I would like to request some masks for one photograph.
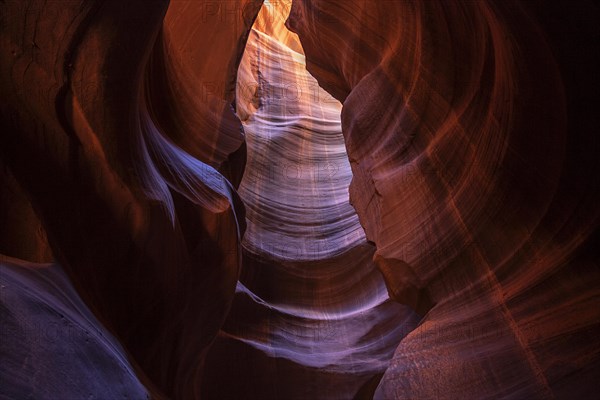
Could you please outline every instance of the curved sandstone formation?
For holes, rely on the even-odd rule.
[[[599,277],[593,232],[598,228],[598,177],[585,171],[598,171],[592,148],[594,124],[585,108],[589,91],[578,85],[584,78],[575,72],[593,65],[583,49],[569,52],[558,41],[558,65],[547,41],[560,31],[579,38],[597,31],[589,21],[578,22],[563,16],[561,31],[545,13],[566,13],[567,5],[548,11],[539,6],[493,1],[463,2],[396,2],[295,0],[287,25],[298,34],[307,55],[307,67],[323,87],[343,102],[342,127],[353,172],[350,196],[369,239],[377,244],[377,255],[391,275],[396,271],[394,291],[404,298],[416,290],[428,289],[435,306],[416,330],[402,340],[376,394],[376,398],[510,398],[589,397],[597,390],[590,377],[599,374],[598,343],[589,336],[599,328]],[[581,5],[572,15],[598,12]]]
[[[218,1],[200,1],[172,0],[163,22],[163,27],[147,66],[145,93],[150,112],[155,122],[167,136],[188,153],[219,170],[237,186],[244,170],[245,150],[240,122],[231,110],[235,95],[235,84],[237,69],[249,30],[262,4],[262,0]]]
[[[335,399],[453,399],[592,398],[600,389],[600,270],[598,266],[600,185],[597,144],[598,62],[594,58],[600,12],[589,3],[497,1],[255,0],[60,1],[0,1],[0,244],[1,396],[10,398]]]
[[[0,388],[0,397],[9,399],[26,398],[46,399],[75,398],[103,399],[108,398],[150,399],[149,394],[127,359],[127,354],[115,338],[104,328],[81,299],[60,267],[55,264],[33,264],[2,256],[0,260],[0,296],[2,307],[0,315],[1,330],[0,351],[2,358],[0,369],[3,384]]]
[[[244,237],[244,247],[256,254],[292,260],[322,260],[343,252],[365,241],[364,234],[354,210],[348,200],[348,187],[352,176],[345,149],[340,120],[341,104],[321,88],[305,68],[304,56],[298,40],[285,28],[282,2],[266,2],[250,34],[238,73],[237,112],[243,124],[248,155],[245,173],[238,191],[247,209],[248,228]]]
[[[3,100],[0,151],[3,162],[18,183],[14,190],[22,190],[45,229],[54,257],[66,271],[86,303],[123,344],[138,367],[137,372],[155,397],[193,398],[199,390],[206,351],[219,330],[232,301],[241,263],[240,240],[245,225],[243,208],[232,185],[212,167],[220,167],[224,157],[216,150],[192,156],[194,145],[178,139],[175,131],[165,132],[163,112],[152,93],[151,85],[170,85],[160,64],[161,49],[168,48],[161,33],[168,2],[73,2],[2,2],[0,87]],[[236,120],[232,110],[224,105],[223,95],[220,106],[205,104],[191,119],[205,121],[202,129],[220,127],[227,138],[236,136],[218,113],[230,113],[228,120]],[[18,386],[30,378],[18,374],[2,377],[3,385]],[[220,45],[234,55],[239,41],[226,40]],[[32,227],[14,227],[14,231],[34,231],[35,219],[20,221]],[[48,360],[38,368],[62,368]],[[26,391],[16,397],[27,397]],[[180,121],[183,128],[188,121]]]
[[[243,240],[244,254],[243,269],[233,306],[220,338],[210,352],[206,381],[214,382],[205,392],[207,398],[314,399],[351,399],[365,385],[383,373],[398,342],[417,325],[418,318],[409,308],[390,301],[382,278],[372,262],[374,248],[366,243],[364,232],[348,199],[348,186],[352,177],[341,131],[341,104],[325,92],[305,69],[304,56],[298,39],[283,26],[292,3],[266,1],[251,31],[238,72],[237,110],[244,127],[248,158],[239,191],[247,210],[247,229]],[[267,382],[246,373],[251,370],[267,371]],[[232,374],[238,377],[234,383],[228,383]]]

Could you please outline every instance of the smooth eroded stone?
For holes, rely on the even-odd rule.
[[[295,0],[287,24],[299,37],[306,55],[307,68],[321,85],[342,102],[342,129],[353,175],[349,195],[367,235],[383,259],[403,261],[381,264],[392,289],[400,287],[400,301],[414,302],[418,296],[414,288],[426,288],[434,305],[418,328],[401,341],[376,393],[376,398],[548,398],[589,397],[598,390],[597,380],[589,378],[600,370],[599,341],[589,338],[600,330],[600,274],[597,267],[597,230],[600,222],[598,161],[595,134],[599,126],[589,104],[598,104],[597,59],[590,54],[590,41],[598,37],[598,10],[588,3],[555,2],[551,5],[513,1],[435,2],[344,0]]]
[[[0,351],[2,358],[0,365],[0,397],[10,399],[150,399],[149,393],[137,376],[127,357],[126,352],[112,334],[106,330],[80,298],[61,267],[56,264],[34,264],[0,255]]]
[[[399,341],[415,327],[419,317],[407,307],[390,301],[382,276],[372,261],[374,248],[368,244],[354,209],[349,203],[348,188],[352,175],[341,130],[341,104],[324,91],[306,70],[304,54],[296,36],[283,26],[292,3],[266,1],[251,31],[238,74],[237,112],[243,123],[249,159],[238,191],[247,209],[247,228],[243,242],[243,266],[232,309],[216,343],[209,352],[204,380],[212,382],[203,392],[208,399],[347,399],[373,392]],[[232,383],[231,375],[239,377]]]

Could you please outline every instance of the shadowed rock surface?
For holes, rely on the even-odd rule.
[[[200,387],[204,355],[224,320],[232,301],[241,263],[240,241],[245,225],[243,207],[233,187],[213,166],[218,168],[223,157],[196,158],[181,148],[189,145],[168,137],[158,118],[149,83],[166,82],[164,69],[148,70],[160,54],[163,22],[168,5],[167,1],[84,2],[2,1],[0,81],[2,104],[0,147],[1,158],[21,190],[43,225],[55,259],[64,268],[84,300],[111,332],[118,338],[160,393],[173,398],[193,398]],[[35,220],[19,221],[27,227],[1,227],[9,232],[33,231]],[[239,41],[221,43],[220,51],[230,48],[234,55]],[[236,119],[231,108],[225,108],[223,98],[217,111],[230,113],[229,120]],[[20,375],[13,375],[3,385],[16,386]],[[211,102],[196,113],[214,114]],[[222,117],[213,115],[202,120],[223,121]],[[223,135],[230,135],[230,125],[224,124]],[[172,76],[175,82],[186,77]]]
[[[1,375],[0,397],[10,399],[143,399],[150,397],[127,359],[126,353],[115,338],[105,329],[79,297],[61,268],[54,264],[30,264],[3,256],[0,259],[0,330]]]

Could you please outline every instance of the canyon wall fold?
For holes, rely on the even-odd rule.
[[[569,4],[553,5],[490,1],[466,2],[389,2],[294,0],[287,26],[299,35],[307,58],[307,68],[327,90],[343,102],[342,127],[353,173],[349,195],[369,239],[376,243],[378,256],[396,265],[383,267],[396,275],[394,291],[402,298],[417,290],[426,290],[435,304],[417,329],[401,341],[376,393],[376,398],[514,398],[589,397],[598,390],[591,377],[599,375],[598,343],[591,338],[598,333],[599,272],[597,263],[598,191],[598,170],[596,141],[597,121],[588,111],[589,104],[599,104],[592,88],[599,83],[587,74],[597,65],[586,49],[586,35],[597,38],[597,8],[583,3],[571,9]],[[580,45],[572,49],[559,34]]]
[[[181,96],[166,109],[159,101],[181,89],[176,84],[186,81],[185,69],[178,69],[169,49],[185,52],[176,60],[190,68],[186,47],[169,17],[181,4],[176,2],[163,24],[169,2],[84,2],[2,1],[0,84],[2,98],[0,151],[10,194],[2,197],[3,204],[14,205],[14,199],[28,199],[14,208],[28,219],[11,219],[16,226],[7,228],[5,238],[21,232],[36,233],[40,222],[43,227],[34,246],[24,250],[6,241],[3,247],[26,258],[37,253],[42,260],[47,259],[46,236],[54,258],[62,266],[88,306],[125,347],[138,376],[154,397],[193,398],[199,390],[206,351],[218,332],[231,305],[241,264],[241,239],[245,227],[244,210],[232,184],[215,169],[221,169],[226,176],[243,167],[239,160],[233,169],[223,168],[228,156],[241,145],[241,127],[224,92],[210,101],[203,101],[196,92],[191,99]],[[246,18],[228,31],[216,45],[235,72],[247,30],[254,18],[251,6]],[[171,118],[180,104],[200,106],[185,120]],[[31,378],[17,374],[3,376],[3,385],[18,387]],[[236,79],[214,67],[216,85]],[[49,356],[38,368],[59,368]],[[204,33],[214,28],[212,19]],[[27,352],[27,342],[18,351]],[[200,9],[206,5],[193,2]]]

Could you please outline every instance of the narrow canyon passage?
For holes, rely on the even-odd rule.
[[[239,353],[230,354],[225,363],[229,372],[220,378],[227,379],[233,369],[267,372],[267,383],[253,375],[238,380],[235,385],[214,385],[220,389],[209,398],[241,398],[250,393],[252,398],[320,399],[344,399],[353,397],[368,382],[373,386],[386,368],[398,342],[416,326],[419,318],[410,308],[391,301],[381,275],[372,262],[374,247],[368,244],[357,216],[349,201],[348,189],[352,176],[341,129],[341,104],[324,90],[306,70],[305,59],[298,37],[284,26],[292,3],[265,1],[251,31],[238,72],[236,110],[244,128],[248,162],[238,191],[246,207],[247,227],[242,244],[244,261],[231,316],[225,325],[221,345],[214,348],[211,353],[227,352],[226,347],[245,346],[250,355],[241,360]],[[208,380],[220,379],[213,370]]]

